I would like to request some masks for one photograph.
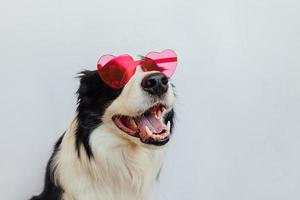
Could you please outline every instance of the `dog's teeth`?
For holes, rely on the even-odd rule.
[[[155,140],[161,140],[162,138],[162,136],[160,135],[156,135]]]
[[[161,111],[159,110],[155,113],[155,117],[158,119],[162,118],[161,117]]]
[[[166,110],[166,108],[164,107],[162,107],[161,112],[165,112]]]
[[[162,112],[159,110],[158,111],[158,117],[160,120]]]
[[[130,121],[130,125],[134,128],[136,129],[137,127],[137,125],[135,121],[131,118]]]
[[[151,136],[153,134],[149,128],[147,127],[149,126],[145,126],[145,129],[148,135]]]
[[[167,135],[165,134],[161,135],[160,136],[160,140],[164,139]]]
[[[167,131],[170,132],[170,130],[171,124],[169,120],[167,123]]]

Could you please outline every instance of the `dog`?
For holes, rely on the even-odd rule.
[[[136,72],[123,88],[116,89],[109,86],[101,79],[97,71],[84,71],[79,74],[80,84],[77,92],[78,98],[78,105],[74,118],[66,132],[60,137],[55,145],[53,153],[47,165],[43,192],[37,196],[32,197],[31,200],[146,200],[159,174],[166,149],[167,144],[172,134],[174,123],[174,106],[175,98],[174,87],[163,73],[156,71],[144,71],[138,66]]]

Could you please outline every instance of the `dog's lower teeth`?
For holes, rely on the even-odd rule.
[[[153,134],[149,128],[147,127],[149,126],[145,126],[145,129],[148,135],[151,136]]]
[[[170,130],[171,124],[169,120],[167,123],[167,131],[170,132]]]
[[[138,128],[136,123],[131,117],[130,122],[131,127],[135,128],[134,129]]]

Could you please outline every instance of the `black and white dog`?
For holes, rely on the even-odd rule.
[[[105,84],[96,71],[83,71],[80,76],[80,86],[78,90],[78,106],[76,114],[68,129],[57,142],[53,153],[47,165],[44,189],[40,196],[35,196],[30,200],[143,200],[147,198],[159,172],[169,138],[172,130],[174,113],[173,106],[175,98],[172,85],[164,74],[157,71],[144,72],[139,66],[129,82],[122,89],[114,89]]]

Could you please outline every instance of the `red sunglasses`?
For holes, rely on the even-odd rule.
[[[176,68],[177,62],[177,56],[175,52],[169,49],[161,52],[150,52],[144,57],[140,60],[134,60],[131,56],[126,54],[122,55],[116,57],[112,55],[105,55],[100,57],[97,64],[98,72],[103,81],[110,86],[115,89],[119,89],[125,86],[126,84],[134,74],[137,66],[141,66],[142,70],[146,72],[147,71],[158,71],[165,74],[169,79],[174,73]]]

